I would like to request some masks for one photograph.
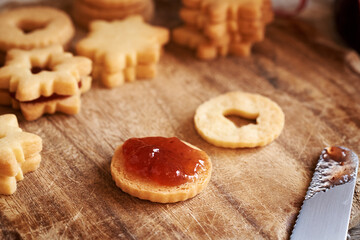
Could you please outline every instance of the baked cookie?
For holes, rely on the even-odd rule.
[[[201,28],[208,24],[212,24],[223,23],[229,21],[233,21],[246,20],[250,21],[254,20],[263,19],[265,14],[268,18],[272,13],[272,6],[270,0],[224,0],[220,1],[214,0],[182,0],[184,7],[181,11],[182,12],[181,16],[185,22],[192,24],[197,24],[197,26]],[[183,12],[188,10],[188,13]],[[196,2],[196,8],[194,4],[194,3]]]
[[[164,28],[152,26],[144,22],[141,16],[131,16],[124,20],[111,22],[101,21],[95,21],[91,23],[88,36],[78,42],[76,46],[76,50],[78,54],[93,59],[94,70],[93,77],[100,79],[105,86],[111,88],[121,85],[126,80],[131,81],[134,79],[126,75],[131,74],[139,77],[143,76],[147,77],[150,76],[149,72],[151,72],[151,76],[155,76],[155,70],[153,66],[159,61],[161,52],[162,46],[168,42],[169,36],[168,30]]]
[[[272,21],[273,15],[270,0],[226,0],[222,1],[212,0],[183,0],[184,7],[180,9],[180,17],[185,22],[185,26],[181,26],[173,31],[173,40],[180,45],[186,46],[196,50],[198,59],[213,59],[219,56],[223,56],[229,53],[238,56],[246,56],[250,55],[252,45],[256,42],[263,41],[265,34],[265,28],[268,23]],[[207,47],[202,51],[204,41]],[[224,39],[227,39],[228,43],[224,45]],[[202,45],[197,43],[202,41]],[[220,50],[223,54],[218,54]],[[190,35],[189,30],[192,32]]]
[[[122,8],[129,7],[131,8],[135,6],[143,5],[146,1],[142,0],[81,0],[85,3],[94,7],[105,8],[109,9],[112,8]]]
[[[54,95],[51,97],[47,97],[40,98],[36,100],[27,102],[20,102],[14,99],[11,99],[11,104],[14,109],[20,109],[22,113],[26,120],[30,121],[35,120],[39,118],[45,114],[53,114],[57,112],[66,113],[64,114],[72,115],[76,114],[80,111],[81,105],[81,97],[80,99],[81,94],[86,92],[90,89],[91,85],[91,77],[84,77],[81,81],[80,92],[72,96],[68,96]]]
[[[0,194],[5,194],[9,195],[14,193],[16,190],[16,182],[24,179],[23,175],[28,172],[34,171],[39,167],[41,159],[40,153],[42,149],[42,139],[38,136],[34,134],[24,132],[20,129],[15,115],[11,114],[7,114],[5,115],[0,115]]]
[[[0,13],[0,51],[5,52],[12,48],[27,49],[25,50],[42,47],[45,47],[56,44],[66,47],[67,45],[73,37],[75,32],[71,19],[65,12],[51,7],[39,6],[28,6],[14,9]]]
[[[235,148],[254,147],[267,145],[280,135],[284,126],[285,117],[283,112],[279,106],[269,98],[256,94],[247,93],[239,91],[235,91],[224,94],[209,100],[204,103],[197,108],[194,119],[196,129],[202,138],[208,142],[216,146],[228,148]],[[256,120],[256,124],[249,124],[244,126],[238,127],[231,121],[225,117],[229,115],[236,115],[247,119]]]
[[[94,3],[87,3],[90,1],[79,0],[75,0],[73,4],[72,14],[73,18],[78,25],[84,28],[88,28],[91,21],[98,20],[104,20],[109,21],[119,19],[123,19],[131,15],[141,15],[146,21],[150,21],[152,19],[154,12],[154,5],[152,0],[147,0],[135,1],[131,3],[126,4],[121,1],[116,1],[119,3],[123,3],[115,7],[110,4],[108,5],[102,1],[98,1]]]
[[[145,138],[132,138],[126,141],[116,149],[111,164],[111,173],[116,185],[126,192],[133,196],[150,201],[164,203],[183,201],[195,196],[206,187],[211,177],[212,165],[211,161],[207,154],[201,150],[176,138],[151,137]]]
[[[187,46],[188,48],[196,50],[196,55],[199,59],[204,60],[210,60],[221,56],[225,56],[231,54],[237,56],[245,57],[250,55],[251,51],[252,44],[244,42],[232,42],[225,34],[221,41],[213,42],[201,34],[197,29],[187,26],[183,26],[177,28],[173,30],[172,34],[172,38],[174,42],[178,44],[183,46]]]
[[[46,113],[62,112],[68,114],[74,114],[78,112],[80,108],[80,94],[90,88],[91,84],[91,77],[87,76],[91,73],[91,60],[84,57],[74,56],[70,53],[65,53],[60,45],[54,45],[46,48],[27,50],[13,49],[8,52],[7,56],[6,65],[0,69],[0,88],[2,92],[7,91],[12,99],[12,104],[14,108],[20,108],[27,120],[34,120]],[[4,104],[9,102],[4,92]]]

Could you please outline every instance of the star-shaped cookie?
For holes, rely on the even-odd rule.
[[[36,170],[39,166],[41,159],[40,153],[42,149],[42,139],[38,136],[34,134],[23,132],[19,126],[15,115],[12,114],[0,115],[0,194],[11,194],[15,192],[16,188],[16,181],[22,180],[25,173]]]
[[[60,45],[56,45],[50,47],[38,49],[28,50],[12,49],[7,54],[5,67],[0,68],[0,89],[6,89],[15,94],[15,99],[22,102],[35,100],[42,96],[48,97],[54,94],[63,95],[75,95],[79,90],[78,83],[80,80],[81,76],[88,75],[91,71],[91,61],[83,57],[74,56],[70,53],[65,53]]]
[[[104,85],[108,87],[113,87],[119,85],[126,80],[130,81],[139,76],[144,75],[148,75],[139,70],[143,68],[147,70],[152,69],[152,67],[142,67],[138,68],[138,66],[151,66],[159,61],[162,46],[169,41],[169,32],[167,29],[150,25],[144,22],[141,16],[135,15],[122,20],[108,22],[99,20],[91,23],[89,35],[83,39],[79,41],[76,47],[76,52],[80,55],[88,57],[92,59],[94,63],[94,77],[101,78]]]
[[[5,66],[0,69],[0,105],[12,105],[13,108],[20,109],[27,120],[35,120],[46,113],[52,114],[56,112],[62,112],[68,114],[75,114],[79,112],[81,103],[80,94],[88,90],[91,86],[92,79],[89,75],[92,69],[92,61],[86,57],[74,56],[70,53],[64,52],[61,46],[57,45],[41,49],[25,50],[13,49],[8,52]]]
[[[182,0],[185,7],[180,10],[180,16],[185,23],[202,30],[206,36],[214,40],[223,38],[222,37],[226,34],[240,33],[245,36],[264,31],[264,26],[273,20],[273,14],[271,8],[271,2],[268,0],[225,0],[221,1],[213,0]],[[258,38],[253,41],[259,41],[263,39],[258,37]]]

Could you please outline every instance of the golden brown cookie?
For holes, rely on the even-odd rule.
[[[98,20],[105,20],[109,21],[119,19],[123,19],[131,15],[141,15],[146,21],[150,21],[152,19],[154,11],[154,5],[152,0],[142,0],[141,3],[121,6],[122,7],[107,7],[88,4],[88,3],[82,0],[75,0],[73,4],[72,15],[76,23],[82,27],[88,28],[91,21]],[[100,5],[101,1],[97,4]]]
[[[174,42],[180,45],[185,46],[191,49],[196,49],[196,56],[200,59],[204,60],[208,60],[213,59],[219,56],[226,56],[228,53],[228,47],[230,40],[225,34],[224,38],[221,41],[215,42],[210,41],[209,39],[204,36],[197,29],[190,27],[186,26],[182,26],[173,30],[172,34],[172,38]]]
[[[196,9],[182,8],[180,11],[180,16],[186,24],[196,27],[201,30],[204,34],[206,36],[213,40],[221,39],[226,34],[237,33],[257,32],[264,33],[266,24],[272,21],[272,16],[273,16],[271,8],[262,7],[262,5],[266,4],[267,0],[263,0],[251,2],[247,0],[240,0],[232,1],[230,5],[229,1],[217,2],[203,0],[203,4],[205,4],[202,8]],[[217,9],[221,9],[221,17],[220,19],[213,17],[220,15],[210,12],[212,11],[216,12],[220,10]],[[212,10],[205,11],[209,8]],[[252,18],[248,16],[254,16]]]
[[[88,91],[91,87],[91,81],[92,81],[91,77],[83,77],[81,80],[80,92],[74,95],[70,96],[53,96],[46,98],[41,98],[34,101],[24,102],[20,102],[14,99],[11,99],[12,107],[15,109],[20,109],[22,113],[26,120],[31,121],[35,120],[39,118],[45,114],[53,114],[57,112],[66,113],[64,114],[72,115],[76,114],[80,111],[81,105],[80,93],[84,93]]]
[[[125,8],[129,7],[131,8],[135,6],[143,5],[148,0],[81,0],[85,3],[94,7],[105,8]]]
[[[136,80],[137,79],[150,79],[155,77],[157,72],[156,64],[138,64],[137,66],[125,68],[123,71],[116,72],[114,73],[104,70],[102,66],[94,66],[93,70],[92,75],[94,79],[102,79],[103,84],[106,86],[116,86],[121,85],[126,82],[132,82]]]
[[[63,11],[51,7],[39,6],[30,6],[28,7],[23,7],[14,9],[0,13],[0,51],[5,52],[13,48],[30,49],[58,44],[64,46],[68,44],[74,35],[74,28],[70,17]]]
[[[7,114],[5,115],[0,115],[0,194],[13,194],[16,190],[16,181],[22,180],[24,174],[30,171],[35,171],[39,166],[41,159],[40,153],[42,149],[42,139],[38,136],[34,134],[24,132],[20,129],[15,115],[11,114]]]
[[[103,84],[107,87],[113,87],[118,86],[123,83],[126,78],[127,69],[134,68],[142,68],[138,66],[146,65],[151,66],[155,64],[159,61],[162,47],[168,41],[169,35],[168,30],[164,28],[152,26],[144,22],[141,16],[132,16],[125,19],[111,22],[99,21],[91,22],[89,35],[77,43],[76,50],[78,54],[92,59],[95,67],[96,68],[93,75],[94,78],[100,78]],[[150,69],[146,68],[147,69],[136,72],[143,73]]]
[[[224,94],[209,100],[199,106],[194,117],[195,127],[201,137],[210,143],[216,146],[228,148],[238,148],[263,146],[271,142],[280,135],[283,128],[285,119],[284,114],[280,107],[273,101],[261,95],[236,91]],[[236,115],[248,119],[256,120],[256,124],[249,124],[244,126],[238,127],[231,121],[225,117],[229,115]]]
[[[212,166],[211,161],[207,154],[201,150],[176,138],[150,137],[146,138],[133,138],[128,140],[116,149],[111,164],[111,173],[116,185],[129,194],[136,197],[154,202],[167,203],[183,201],[195,196],[207,186],[211,176]]]
[[[53,114],[57,112],[66,113],[64,114],[72,115],[76,114],[80,111],[81,105],[80,93],[71,96],[67,96],[59,97],[52,99],[46,99],[43,101],[38,101],[20,102],[16,100],[12,99],[12,107],[15,109],[20,109],[22,113],[26,120],[31,121],[35,120],[39,118],[45,114]]]
[[[198,30],[190,27],[179,27],[174,29],[172,33],[173,41],[178,44],[196,50],[196,55],[199,59],[206,60],[210,60],[220,56],[225,56],[231,54],[237,56],[245,57],[250,55],[251,51],[252,44],[247,42],[235,42],[231,43],[229,39],[225,35],[222,39],[222,42],[212,42],[201,34]]]
[[[180,9],[180,17],[186,24],[178,28],[173,32],[174,42],[196,49],[198,58],[203,59],[212,59],[218,56],[227,55],[228,52],[237,56],[250,56],[252,45],[256,42],[263,41],[266,24],[272,21],[273,16],[270,0],[226,0],[222,1],[212,0],[183,0],[184,7]],[[219,48],[219,44],[225,39],[229,39],[228,43]],[[199,42],[207,42],[206,47],[202,48],[203,44],[199,44]],[[192,29],[191,34],[189,34],[189,29]],[[224,54],[219,54],[220,50]]]
[[[90,73],[91,69],[91,61],[85,57],[74,56],[70,53],[65,53],[60,45],[56,45],[45,48],[29,50],[22,50],[16,49],[9,51],[7,56],[6,65],[0,69],[0,89],[8,88],[10,92],[15,93],[15,98],[20,101],[29,101],[34,100],[42,96],[48,97],[54,94],[65,95],[73,95],[77,93],[79,88],[78,83],[81,77]]]
[[[240,18],[255,20],[257,19],[261,19],[265,11],[271,11],[271,1],[267,0],[224,0],[220,1],[216,0],[183,0],[183,4],[185,8],[194,11],[198,11],[197,18],[202,18],[204,19],[199,21],[206,24],[222,23],[231,20],[236,20]],[[192,16],[196,19],[196,16]]]
[[[0,94],[0,103],[8,104],[9,96],[12,98],[12,106],[21,110],[27,120],[34,120],[46,113],[62,112],[68,114],[74,114],[78,112],[80,108],[80,93],[89,90],[91,83],[91,77],[89,75],[91,71],[91,61],[84,57],[74,56],[70,53],[64,52],[61,46],[55,45],[46,48],[27,50],[13,49],[8,52],[6,64],[0,71]]]

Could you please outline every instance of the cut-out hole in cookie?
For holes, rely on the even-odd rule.
[[[37,74],[43,71],[52,71],[52,69],[47,66],[44,67],[44,68],[36,66],[33,66],[31,69],[32,74]]]
[[[257,124],[256,118],[245,118],[241,116],[234,114],[226,114],[228,115],[224,115],[227,119],[234,123],[235,126],[239,128],[246,125],[251,124]]]
[[[44,29],[47,25],[47,23],[42,23],[30,21],[23,21],[18,24],[18,28],[25,34],[29,34],[34,32],[40,30]]]
[[[238,110],[236,109],[228,109],[227,111],[223,112],[224,117],[228,119],[230,121],[237,127],[239,128],[246,125],[253,124],[257,124],[257,119],[259,115],[258,113],[252,112],[253,113]]]

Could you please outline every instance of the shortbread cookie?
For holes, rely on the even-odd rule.
[[[80,94],[90,89],[92,79],[89,75],[91,71],[91,60],[84,57],[74,56],[70,53],[65,53],[60,45],[54,45],[46,48],[29,50],[13,49],[8,52],[6,64],[0,71],[0,104],[7,105],[10,95],[13,108],[20,109],[27,120],[34,120],[46,113],[62,112],[68,114],[75,114],[79,112],[80,106]]]
[[[221,39],[225,34],[244,33],[249,33],[249,31],[263,34],[265,27],[265,25],[272,21],[272,17],[273,15],[270,3],[270,8],[260,7],[264,4],[266,4],[267,0],[255,1],[242,0],[230,1],[216,2],[203,0],[203,4],[205,4],[202,8],[196,9],[182,8],[180,11],[180,16],[186,24],[196,27],[201,30],[204,34],[206,36],[213,40]],[[219,19],[213,16],[219,16],[212,12],[218,12],[220,8],[222,17]],[[255,11],[252,15],[251,10]]]
[[[229,51],[232,55],[236,56],[245,57],[250,56],[251,52],[252,44],[248,42],[240,42],[238,43],[231,43],[229,46]]]
[[[230,148],[238,148],[263,146],[271,142],[280,135],[283,128],[285,119],[284,114],[280,107],[268,98],[260,95],[238,91],[234,92],[230,92],[209,100],[198,107],[194,119],[196,129],[202,138],[208,142],[216,146]],[[235,115],[248,119],[256,120],[256,124],[249,124],[238,128],[234,123],[224,116]]]
[[[140,5],[143,5],[146,0],[145,1],[143,0],[81,0],[85,3],[95,7],[106,8],[123,8],[132,7]]]
[[[22,180],[24,174],[30,171],[35,171],[39,166],[41,159],[40,153],[42,149],[42,139],[38,136],[34,134],[24,132],[20,129],[15,115],[12,114],[0,115],[0,190],[0,194],[11,194],[15,192],[16,188],[16,180]]]
[[[256,42],[264,40],[265,27],[272,19],[271,1],[267,0],[226,0],[222,1],[212,0],[183,0],[184,7],[180,9],[180,17],[185,22],[185,26],[177,27],[173,32],[173,41],[179,44],[196,50],[198,58],[206,60],[213,59],[219,56],[223,56],[229,53],[233,55],[245,57],[250,55],[252,45]]]
[[[95,79],[102,79],[103,84],[106,86],[116,86],[121,85],[125,82],[132,82],[136,80],[137,79],[150,79],[155,77],[157,72],[156,64],[140,64],[134,67],[129,67],[123,70],[123,71],[112,73],[105,70],[104,71],[102,66],[94,66],[93,70],[92,75]]]
[[[87,4],[81,0],[75,0],[74,2],[73,9],[78,13],[83,16],[87,16],[93,19],[113,20],[114,19],[122,19],[128,16],[136,14],[140,14],[147,11],[144,11],[151,5],[152,1],[150,0],[143,0],[143,4],[141,5],[137,5],[132,7],[116,8],[112,8],[94,7],[90,5]]]
[[[42,97],[33,101],[25,102],[20,102],[12,98],[12,107],[15,109],[20,109],[22,113],[26,120],[31,121],[35,120],[39,118],[45,114],[53,114],[57,112],[66,113],[64,114],[72,115],[76,114],[80,111],[81,105],[80,93],[84,93],[90,89],[91,85],[91,77],[83,77],[80,83],[80,92],[76,94],[71,96],[53,95],[49,97]]]
[[[0,89],[9,89],[10,92],[15,93],[15,98],[19,101],[29,101],[37,99],[41,96],[49,97],[54,94],[63,95],[75,95],[79,90],[78,83],[81,77],[88,75],[91,71],[91,61],[85,57],[74,56],[70,53],[64,53],[62,47],[58,45],[54,45],[46,48],[29,50],[24,50],[14,49],[8,52],[6,63],[4,67],[0,69]]]
[[[131,15],[141,15],[145,21],[149,21],[152,19],[154,12],[154,5],[152,0],[143,0],[142,4],[138,4],[134,5],[115,8],[112,7],[110,8],[94,6],[90,5],[85,2],[81,0],[75,0],[73,4],[72,16],[77,24],[84,28],[88,28],[90,22],[96,20],[105,20],[109,21],[119,19],[123,19]]]
[[[28,7],[23,7],[14,9],[0,13],[0,50],[5,52],[13,48],[30,49],[58,44],[64,46],[68,44],[74,35],[74,28],[70,17],[64,12],[58,9],[42,6],[30,6]]]
[[[111,174],[117,186],[130,195],[143,199],[155,202],[166,203],[182,201],[195,196],[206,187],[211,177],[212,165],[211,161],[207,154],[201,150],[176,138],[150,137],[145,138],[133,138],[128,140],[116,149],[111,164]]]
[[[101,77],[101,80],[106,87],[114,87],[124,82],[125,76],[125,69],[137,67],[139,65],[150,65],[155,64],[159,61],[162,45],[168,42],[169,36],[168,30],[164,28],[152,26],[144,22],[141,16],[132,16],[120,21],[107,22],[103,21],[95,21],[91,23],[89,36],[79,41],[76,48],[78,54],[92,59],[97,69],[96,72],[102,71],[106,72],[105,77],[100,74],[92,75],[95,77]],[[113,77],[108,78],[109,74]]]
[[[185,46],[191,49],[196,49],[196,55],[199,59],[206,60],[210,60],[220,56],[225,56],[231,53],[232,55],[245,57],[250,55],[252,44],[239,42],[240,43],[231,43],[229,38],[225,35],[222,40],[222,42],[213,43],[205,37],[197,30],[193,28],[186,26],[182,26],[184,27],[179,27],[173,30],[172,34],[174,42],[180,45]]]
[[[41,155],[39,154],[37,154],[28,158],[21,164],[19,173],[15,177],[17,181],[20,181],[24,179],[24,174],[29,173],[27,172],[32,172],[36,170],[40,167],[41,159]]]
[[[271,6],[271,2],[268,0],[224,0],[220,1],[216,0],[183,0],[183,5],[190,9],[195,9],[199,10],[198,18],[206,18],[202,20],[197,20],[197,22],[220,23],[225,22],[229,20],[235,20],[239,18],[255,19],[259,19],[263,16],[263,11],[269,10],[268,6]]]
[[[12,99],[12,105],[14,109],[20,109],[22,113],[26,120],[31,121],[35,120],[39,118],[45,114],[53,114],[57,112],[66,113],[64,114],[72,115],[76,114],[80,111],[81,105],[80,93],[70,96],[58,96],[53,99],[46,99],[43,101],[38,101],[20,102]]]

